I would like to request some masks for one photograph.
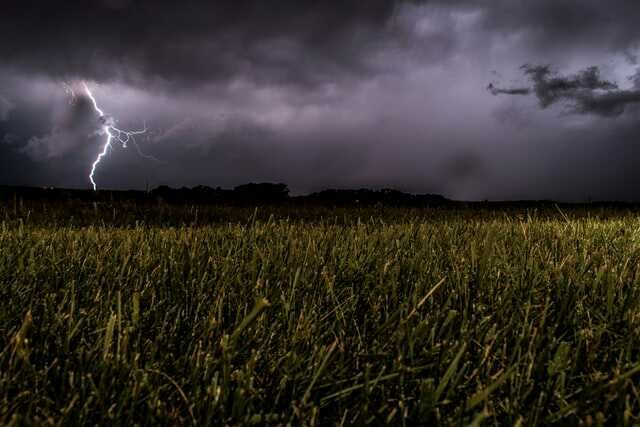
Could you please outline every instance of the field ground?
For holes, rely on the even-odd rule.
[[[625,209],[508,210],[441,208],[410,209],[248,208],[111,205],[102,204],[0,205],[0,425],[100,425],[275,425],[424,424],[439,425],[637,424],[640,420],[640,277],[640,215]]]

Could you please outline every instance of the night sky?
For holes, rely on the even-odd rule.
[[[640,24],[640,1],[566,0],[407,1],[371,0],[224,0],[207,2],[111,0],[55,1],[4,0],[0,12],[0,184],[89,188],[88,172],[104,141],[101,119],[80,86],[86,81],[105,113],[123,129],[149,128],[138,144],[142,152],[160,160],[145,158],[131,144],[126,150],[116,144],[95,173],[99,188],[144,188],[148,185],[231,187],[248,182],[286,182],[295,195],[327,188],[390,188],[419,193],[438,193],[454,199],[489,200],[521,199],[590,200],[640,200]]]

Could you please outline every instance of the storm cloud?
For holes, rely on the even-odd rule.
[[[81,78],[101,81],[164,82],[186,86],[243,79],[251,81],[313,86],[334,78],[337,74],[344,78],[359,78],[371,71],[366,56],[358,53],[363,49],[376,49],[375,43],[385,43],[385,36],[378,37],[396,8],[393,2],[382,0],[367,1],[347,0],[339,2],[301,0],[195,2],[114,0],[71,1],[67,2],[11,1],[3,3],[3,13],[0,19],[0,47],[5,61],[19,69],[62,78]]]
[[[528,95],[531,93],[531,89],[526,87],[522,88],[503,88],[497,87],[491,82],[487,88],[487,89],[491,94],[496,95]]]
[[[80,89],[82,80],[90,86],[105,112],[123,129],[136,129],[146,124],[150,131],[138,141],[142,150],[162,160],[153,163],[133,149],[113,148],[97,172],[98,185],[105,188],[141,188],[150,184],[231,186],[253,181],[285,181],[296,194],[331,187],[394,187],[406,191],[438,193],[463,199],[552,198],[565,200],[602,199],[640,199],[640,192],[628,184],[640,175],[630,163],[640,132],[638,109],[640,86],[637,57],[640,45],[640,5],[626,1],[567,0],[497,1],[280,0],[186,1],[102,0],[51,2],[7,0],[0,17],[0,147],[2,183],[88,187],[87,170],[103,144],[99,118]]]
[[[533,93],[538,100],[540,107],[544,109],[558,102],[564,102],[569,105],[571,112],[582,114],[595,114],[603,116],[617,116],[622,115],[628,105],[640,103],[640,89],[633,89],[621,90],[616,83],[602,79],[599,68],[595,66],[588,67],[574,75],[566,76],[559,76],[552,72],[548,65],[540,66],[527,65],[520,67],[533,83],[533,88],[515,88],[507,89],[496,87],[491,83],[487,89],[494,95],[528,95]],[[634,81],[634,86],[637,87],[637,74],[627,79]]]

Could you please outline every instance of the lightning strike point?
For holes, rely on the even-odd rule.
[[[91,101],[94,109],[99,115],[99,120],[102,125],[101,134],[107,135],[101,150],[92,164],[89,175],[89,179],[92,185],[94,191],[97,191],[97,185],[95,179],[96,169],[108,152],[112,147],[112,142],[115,140],[120,143],[123,148],[127,148],[128,143],[131,141],[135,146],[139,154],[146,158],[157,160],[152,156],[144,155],[135,140],[135,136],[143,134],[147,132],[146,123],[143,130],[133,131],[128,131],[120,129],[115,126],[115,122],[112,117],[107,116],[99,106],[96,99],[87,84],[83,80],[82,85],[86,94]]]

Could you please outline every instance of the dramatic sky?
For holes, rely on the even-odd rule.
[[[198,184],[227,187],[249,182],[286,182],[295,194],[326,188],[387,187],[418,193],[438,193],[456,199],[640,200],[640,4],[634,0],[462,0],[458,1],[324,0],[236,0],[200,1],[72,0],[64,1],[3,0],[0,16],[0,184],[89,188],[88,172],[106,137],[101,132],[104,121],[115,120],[119,128],[136,130],[146,125],[149,131],[126,149],[116,144],[99,165],[95,177],[99,188],[143,188],[147,185],[193,186]],[[86,82],[107,117],[99,118],[81,83]]]

